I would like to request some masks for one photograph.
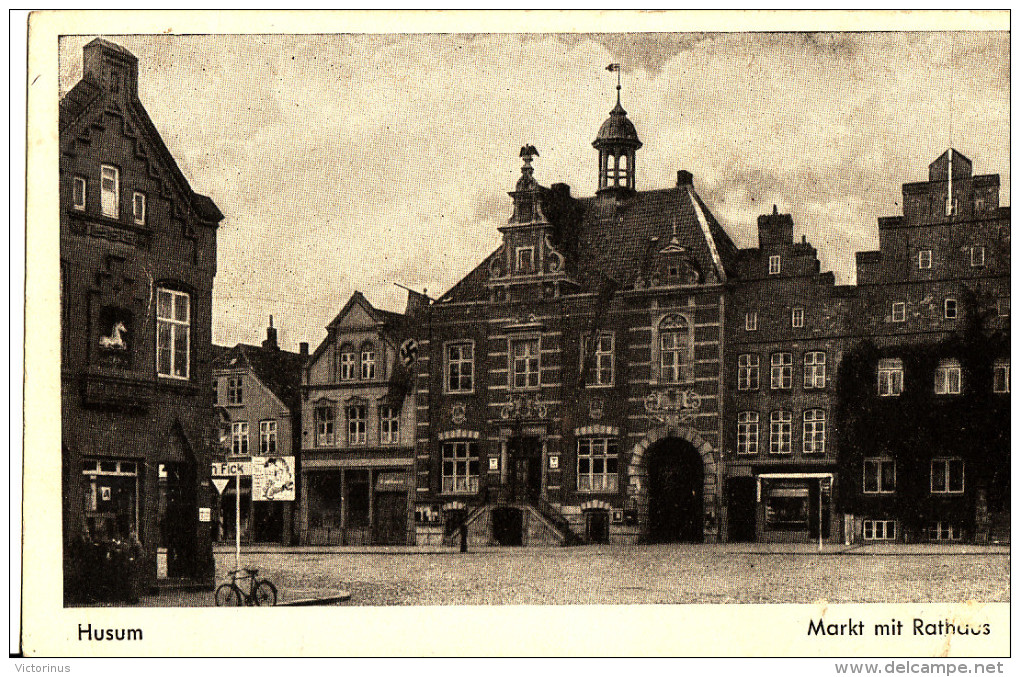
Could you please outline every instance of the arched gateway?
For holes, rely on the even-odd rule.
[[[653,542],[670,541],[698,541],[713,542],[718,539],[718,467],[713,447],[688,426],[662,427],[652,430],[632,450],[628,471],[629,482],[628,495],[636,503],[638,527],[642,538]]]

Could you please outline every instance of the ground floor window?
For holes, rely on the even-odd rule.
[[[897,522],[894,520],[865,520],[863,524],[863,538],[866,540],[896,540]]]
[[[618,444],[616,438],[581,438],[577,440],[578,448],[578,491],[597,492],[616,492],[618,485]]]
[[[928,536],[930,540],[939,541],[960,541],[963,537],[962,529],[959,524],[948,522],[938,521],[929,525],[928,532]]]
[[[307,496],[307,528],[308,532],[303,540],[308,544],[330,543],[339,538],[341,526],[341,475],[339,471],[306,473],[305,477]]]
[[[478,443],[469,441],[445,442],[442,447],[443,463],[442,490],[448,493],[474,493],[478,491],[479,463]]]
[[[139,463],[135,461],[119,460],[85,460],[82,464],[84,488],[84,511],[86,523],[90,536],[97,541],[113,538],[126,539],[132,530],[139,531],[139,508],[138,479]]]
[[[794,531],[807,530],[809,523],[809,487],[790,484],[771,487],[767,492],[765,514],[767,528],[780,531]]]

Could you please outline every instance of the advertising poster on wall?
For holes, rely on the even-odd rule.
[[[294,456],[276,456],[274,457],[252,457],[252,498],[256,501],[295,501]]]

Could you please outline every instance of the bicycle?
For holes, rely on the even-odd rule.
[[[241,569],[228,571],[231,580],[220,585],[215,592],[215,600],[216,606],[274,606],[277,601],[277,590],[273,583],[266,578],[258,579],[259,569],[245,568]],[[250,580],[247,593],[237,583],[245,580]]]

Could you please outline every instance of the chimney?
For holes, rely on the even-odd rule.
[[[775,204],[771,213],[758,216],[758,231],[759,247],[772,249],[793,244],[793,222],[791,214],[780,214]]]
[[[273,326],[273,316],[269,315],[269,325],[267,329],[267,337],[262,343],[262,347],[277,350],[279,349],[277,338],[277,331]]]
[[[693,181],[693,176],[691,172],[684,170],[679,170],[677,173],[677,187],[681,187],[687,185],[692,185]]]
[[[410,318],[415,317],[427,310],[429,306],[429,300],[426,287],[422,294],[408,289],[408,296],[405,311],[405,315]]]
[[[98,37],[83,48],[83,79],[89,80],[111,94],[119,96],[137,97],[138,62],[136,57],[127,50],[120,46]]]
[[[307,357],[309,354],[309,342],[299,342],[299,352],[301,356]]]

